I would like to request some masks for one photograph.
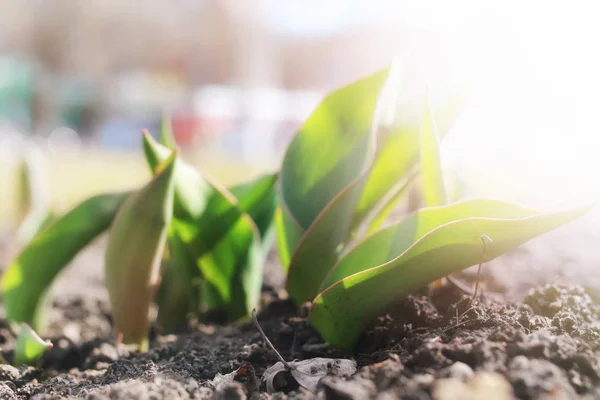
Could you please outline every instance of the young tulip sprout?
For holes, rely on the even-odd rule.
[[[164,163],[159,165],[159,172],[146,186],[130,195],[119,211],[113,223],[106,251],[105,264],[106,281],[117,331],[122,335],[123,343],[138,344],[143,352],[148,349],[147,337],[149,325],[148,317],[150,306],[159,282],[159,268],[164,249],[173,208],[174,180],[174,173],[177,162],[177,150]]]
[[[443,101],[427,102],[424,109],[420,99],[396,104],[397,120],[381,129],[381,110],[388,110],[392,92],[400,89],[395,86],[398,69],[387,68],[329,94],[308,118],[288,147],[283,160],[279,182],[281,213],[278,223],[278,245],[287,275],[287,292],[297,305],[311,300],[309,321],[329,345],[352,349],[366,326],[392,303],[426,285],[469,267],[499,257],[535,237],[569,222],[587,212],[590,206],[565,211],[545,213],[510,203],[488,199],[470,199],[448,204],[442,172],[440,141],[453,125],[470,91],[468,85]],[[362,236],[360,227],[371,219],[379,227],[405,189],[394,192],[400,182],[409,182],[414,169],[419,169],[419,187],[426,206],[381,229],[369,227],[367,236]],[[492,243],[482,235],[494,238]]]
[[[493,241],[489,236],[485,235],[481,235],[480,237],[483,245],[480,262],[479,261],[478,268],[477,277],[475,287],[473,291],[472,302],[476,299],[478,292],[479,283],[480,279],[482,264],[484,260],[484,256],[486,251],[486,242],[493,243]]]
[[[105,275],[116,333],[122,342],[148,350],[149,310],[155,301],[159,324],[166,331],[185,322],[191,313],[200,319],[214,311],[231,322],[247,317],[259,303],[265,262],[272,242],[276,239],[283,270],[287,273],[286,291],[297,306],[311,301],[309,321],[328,346],[352,349],[366,326],[394,302],[445,276],[461,285],[451,274],[503,255],[535,237],[572,221],[590,210],[593,205],[555,212],[542,212],[509,202],[480,198],[449,202],[443,177],[441,141],[457,119],[471,92],[469,84],[443,98],[432,92],[432,102],[398,100],[404,73],[399,63],[329,93],[315,109],[287,147],[280,171],[228,188],[180,159],[168,115],[163,118],[159,144],[146,130],[142,139],[144,155],[154,178],[145,186],[132,192],[99,195],[85,201],[49,225],[35,224],[26,237],[26,246],[4,271],[0,287],[8,322],[27,322],[40,333],[42,310],[51,283],[80,250],[111,226],[105,256]],[[287,362],[278,354],[280,360],[263,377],[272,390],[275,375],[288,372],[301,386],[313,390],[332,365],[346,375],[356,367],[351,360],[316,359]],[[416,184],[426,207],[412,211],[403,220],[391,219],[397,204]],[[31,343],[38,343],[37,351],[49,345],[25,327],[15,361],[28,363],[39,354],[30,352]],[[23,179],[23,203],[31,203],[32,192]],[[270,346],[254,315],[253,320]],[[476,300],[478,286],[471,292]],[[169,254],[163,259],[167,242]]]

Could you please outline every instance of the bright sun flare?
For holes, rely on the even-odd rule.
[[[512,198],[532,206],[552,207],[592,201],[600,197],[598,174],[600,170],[600,137],[596,115],[600,109],[600,60],[594,42],[600,35],[600,28],[592,18],[595,13],[583,6],[563,8],[545,3],[543,7],[507,6],[493,10],[474,9],[467,23],[446,26],[441,33],[447,40],[454,69],[477,76],[476,90],[471,102],[444,143],[446,168],[464,174],[464,179],[475,184],[471,195],[492,195]]]

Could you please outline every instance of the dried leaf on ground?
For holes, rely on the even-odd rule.
[[[266,384],[267,390],[270,394],[275,392],[274,381],[277,375],[281,373],[289,370],[293,378],[303,387],[314,392],[317,388],[319,381],[327,375],[349,376],[355,373],[357,368],[356,361],[345,359],[315,358],[305,360],[289,362],[290,370],[281,361],[268,368],[263,375],[262,379]]]

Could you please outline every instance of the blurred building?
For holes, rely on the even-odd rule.
[[[344,84],[388,64],[395,55],[409,54],[419,70],[428,54],[414,55],[435,45],[437,40],[405,22],[399,23],[401,15],[391,2],[380,2],[381,13],[375,16],[354,7],[298,1],[253,0],[235,1],[202,0],[146,1],[142,7],[139,3],[114,0],[53,0],[4,0],[0,8],[0,50],[5,56],[29,65],[32,71],[29,93],[20,95],[29,119],[28,124],[17,121],[24,131],[47,135],[59,126],[68,126],[83,135],[94,135],[96,145],[125,148],[138,145],[140,127],[155,128],[162,111],[166,109],[173,113],[175,130],[183,146],[205,143],[229,132],[246,139],[247,146],[263,146],[262,142],[276,143],[280,149],[325,91]],[[220,96],[214,104],[205,98],[210,93]],[[282,99],[274,113],[272,96]],[[4,114],[0,103],[0,114],[13,120],[15,112]],[[329,14],[329,18],[318,18],[321,13]],[[302,98],[304,90],[313,93]]]

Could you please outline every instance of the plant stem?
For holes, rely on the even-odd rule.
[[[296,369],[286,361],[276,349],[269,339],[266,335],[265,333],[258,322],[256,315],[256,311],[254,308],[252,311],[252,320],[254,324],[261,334],[261,335],[270,348],[271,348],[278,358],[287,369],[291,370]]]
[[[481,271],[483,260],[484,255],[486,250],[486,240],[492,243],[493,241],[489,236],[485,235],[481,235],[480,237],[483,245],[483,248],[481,254],[480,261],[478,267],[478,271],[476,283],[473,296],[471,301],[472,303],[475,299],[477,295]]]

